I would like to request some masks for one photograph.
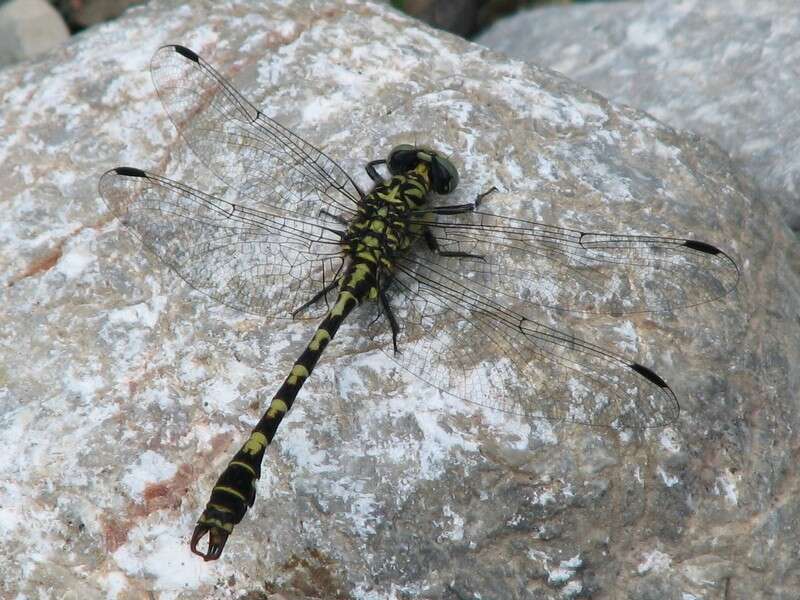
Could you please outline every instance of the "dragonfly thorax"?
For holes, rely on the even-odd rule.
[[[395,257],[408,249],[419,232],[414,211],[425,204],[431,188],[427,165],[419,164],[413,171],[403,174],[393,175],[390,179],[376,185],[362,202],[355,217],[348,223],[348,227],[343,239],[343,249],[355,261],[365,261],[379,267],[379,270],[392,270]]]
[[[360,203],[355,217],[348,223],[348,227],[342,239],[343,250],[355,261],[363,261],[378,266],[380,270],[392,271],[395,257],[400,253],[407,251],[415,238],[421,234],[424,228],[423,217],[417,212],[426,204],[430,193],[447,194],[453,191],[458,183],[458,172],[452,163],[436,151],[426,147],[404,144],[393,147],[385,162],[392,177],[387,180],[379,181]]]

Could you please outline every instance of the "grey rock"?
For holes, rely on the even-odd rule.
[[[800,230],[800,111],[797,107],[800,90],[800,4],[792,0],[766,0],[758,2],[743,0],[650,0],[646,2],[622,2],[594,5],[554,6],[527,11],[497,22],[476,41],[512,56],[560,71],[615,101],[633,105],[674,126],[692,129],[716,140],[755,181],[760,198],[779,203],[791,228]]]
[[[0,71],[0,420],[0,527],[4,560],[0,562],[2,597],[80,598],[571,598],[792,597],[798,587],[797,464],[800,339],[800,284],[790,266],[797,248],[774,207],[755,196],[718,146],[700,137],[676,131],[633,109],[619,106],[548,70],[503,60],[481,47],[429,29],[384,8],[361,3],[209,2],[155,2],[75,38],[60,54]],[[677,234],[718,243],[739,260],[743,277],[736,292],[720,301],[673,313],[590,319],[568,314],[542,317],[650,365],[672,383],[683,405],[682,418],[671,427],[635,432],[527,421],[453,401],[401,370],[364,335],[358,319],[338,333],[268,451],[255,505],[232,535],[221,560],[207,565],[189,553],[187,540],[219,471],[242,441],[311,334],[310,323],[260,320],[219,306],[183,285],[112,217],[97,192],[98,177],[117,164],[147,168],[212,192],[222,187],[183,147],[157,98],[148,73],[149,58],[160,44],[179,41],[199,52],[258,105],[331,154],[366,187],[363,165],[399,142],[431,141],[451,150],[463,177],[454,201],[466,201],[495,184],[504,190],[491,200],[493,210],[565,226],[629,233]]]
[[[47,51],[66,41],[69,37],[69,32],[63,20],[56,10],[44,0],[11,0],[0,5],[0,67],[30,58]]]

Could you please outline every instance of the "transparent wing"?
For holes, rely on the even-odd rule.
[[[483,257],[479,259],[434,257],[442,266],[507,298],[506,303],[520,299],[532,304],[560,310],[615,315],[654,311],[664,311],[700,305],[723,297],[736,287],[739,277],[738,265],[726,253],[707,243],[677,238],[584,232],[477,211],[473,213],[439,216],[439,222],[420,221],[428,224],[442,251],[467,253]]]
[[[150,61],[152,78],[166,112],[195,155],[219,178],[259,206],[290,210],[301,215],[334,222],[351,218],[363,193],[345,171],[324,153],[265,115],[244,98],[233,86],[212,67],[192,51],[182,46],[170,45],[160,48]]]
[[[281,211],[259,210],[228,202],[166,178],[129,167],[120,167],[106,172],[100,180],[99,191],[112,212],[137,235],[143,244],[191,286],[223,304],[248,313],[270,317],[291,317],[293,312],[331,284],[341,272],[343,264],[339,232],[324,223],[309,217],[296,218]],[[303,311],[304,318],[315,318],[323,315],[327,308],[324,302],[319,302]]]
[[[381,339],[381,345],[400,365],[443,392],[489,409],[529,417],[594,425],[640,428],[662,426],[676,420],[680,408],[674,393],[663,380],[651,370],[604,348],[542,324],[531,317],[524,301],[511,308],[502,294],[450,271],[437,262],[423,262],[412,257],[399,259],[391,290],[391,306],[401,330],[398,340],[399,354],[393,354],[387,323],[383,318],[372,325],[372,335]]]

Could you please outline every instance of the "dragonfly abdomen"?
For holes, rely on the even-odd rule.
[[[218,479],[212,491],[210,499],[197,522],[191,541],[191,550],[206,560],[215,560],[221,555],[224,545],[234,526],[241,521],[249,507],[253,505],[256,493],[256,482],[260,476],[261,463],[267,446],[271,443],[281,422],[291,408],[301,388],[310,375],[326,347],[350,312],[366,298],[377,296],[376,266],[368,261],[356,260],[349,267],[342,278],[337,298],[272,400],[269,407],[251,433],[248,439],[229,463]],[[197,543],[209,532],[209,545],[206,554],[197,549]]]

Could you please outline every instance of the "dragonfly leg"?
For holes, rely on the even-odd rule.
[[[334,214],[330,212],[325,209],[321,209],[318,215],[323,215],[328,217],[334,220],[343,225],[347,226],[348,224],[347,220],[339,215]],[[344,235],[344,232],[335,232],[339,234]]]
[[[308,301],[292,312],[292,318],[296,318],[299,313],[318,302],[322,298],[339,285],[339,278],[335,278],[330,284],[326,286],[316,294]]]
[[[376,165],[386,164],[386,159],[378,159],[369,162],[365,168],[368,175],[373,181],[377,183],[381,183],[384,179],[377,171],[375,168]]]
[[[427,214],[450,215],[473,212],[477,206],[476,202],[470,203],[433,207],[419,211]]]
[[[474,258],[474,259],[485,260],[485,257],[481,255],[472,254],[464,252],[442,251],[439,246],[438,241],[430,229],[431,228],[426,228],[423,234],[427,245],[430,250],[436,254],[443,257]]]
[[[473,212],[478,208],[485,197],[499,190],[494,186],[487,191],[477,195],[475,200],[471,203],[433,207],[419,212],[443,215],[452,215]]]
[[[496,186],[492,186],[490,189],[485,192],[478,194],[475,200],[474,205],[476,209],[482,202],[485,197],[495,192],[499,191]]]
[[[382,310],[385,310],[387,318],[389,322],[392,333],[394,353],[398,354],[397,338],[399,330],[399,326],[391,308],[388,298],[385,292],[385,286],[382,286],[379,291],[379,297]]]

